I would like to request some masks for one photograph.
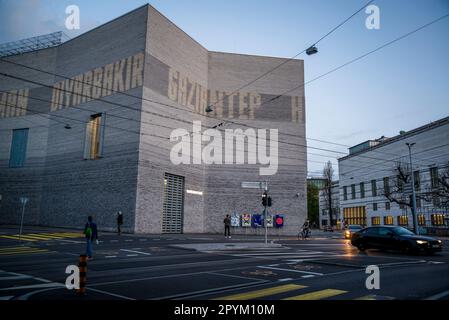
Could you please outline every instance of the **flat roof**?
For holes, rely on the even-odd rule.
[[[387,139],[374,146],[368,148],[340,158],[339,157],[338,161],[342,161],[355,156],[380,148],[384,146],[404,139],[436,128],[449,123],[449,116],[444,118],[443,118],[406,132]],[[355,145],[357,146],[361,144]],[[366,140],[369,141],[371,140]]]

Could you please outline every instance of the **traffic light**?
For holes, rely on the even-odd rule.
[[[263,193],[262,196],[262,204],[265,208],[267,206],[268,202],[267,198],[270,199],[267,197],[267,193]]]
[[[270,207],[271,207],[272,203],[272,201],[271,197],[268,197],[267,200],[267,206]]]

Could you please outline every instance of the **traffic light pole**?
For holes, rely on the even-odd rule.
[[[265,245],[267,245],[268,241],[268,236],[267,238],[268,231],[267,218],[267,214],[268,196],[268,183],[266,180],[265,185],[266,202],[264,208],[264,215],[265,233]]]

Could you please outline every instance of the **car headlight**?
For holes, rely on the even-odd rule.
[[[427,244],[427,241],[422,240],[417,240],[417,242],[416,240],[417,244],[423,245],[421,244]]]
[[[442,241],[440,240],[437,241],[439,242],[437,243],[442,244]]]

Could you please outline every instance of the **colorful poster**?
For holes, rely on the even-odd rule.
[[[283,215],[275,215],[275,221],[274,219],[275,227],[278,228],[282,228],[284,224],[284,219]]]
[[[252,227],[254,228],[258,228],[263,226],[263,222],[262,215],[258,214],[254,214],[252,217]]]
[[[271,215],[267,215],[267,226],[268,228],[272,228],[274,225],[273,220],[273,216]]]
[[[242,214],[242,227],[251,227],[251,214],[250,214],[244,213],[246,214]]]
[[[234,213],[231,217],[231,226],[234,227],[240,227],[240,216],[238,214]]]

